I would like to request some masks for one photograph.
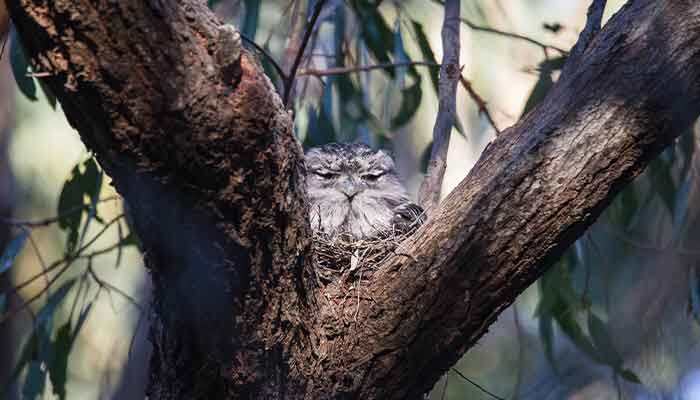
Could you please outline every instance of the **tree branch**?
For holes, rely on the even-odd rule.
[[[7,5],[28,54],[58,97],[68,117],[128,202],[154,284],[153,358],[151,364],[149,399],[218,398],[412,399],[421,397],[485,332],[496,317],[586,230],[624,185],[628,183],[696,118],[700,107],[700,3],[691,0],[630,2],[595,36],[569,74],[563,74],[544,101],[515,126],[503,132],[489,145],[466,179],[434,211],[428,221],[376,270],[365,273],[361,283],[341,281],[315,288],[306,211],[301,147],[293,137],[291,117],[254,58],[242,48],[240,57],[219,65],[216,59],[220,26],[201,0],[171,2],[60,0],[12,0]],[[458,52],[447,50],[444,76],[454,79],[440,93],[452,93],[452,111],[459,72]]]
[[[456,90],[461,74],[459,63],[460,45],[460,28],[459,23],[460,7],[459,0],[446,0],[444,10],[444,17],[442,30],[443,56],[439,81],[439,104],[438,113],[433,131],[433,139],[430,159],[426,176],[420,187],[418,197],[419,204],[430,214],[432,210],[439,202],[443,179],[446,168],[446,164],[451,132],[455,122],[456,114]]]
[[[371,300],[360,305],[362,328],[351,338],[345,337],[347,352],[334,352],[334,358],[354,360],[353,369],[368,369],[359,392],[370,398],[418,398],[487,331],[490,324],[574,242],[608,205],[617,193],[697,118],[700,107],[700,46],[700,4],[691,0],[661,3],[650,0],[627,3],[603,28],[571,74],[562,76],[542,103],[517,124],[502,133],[484,151],[474,168],[414,235],[397,250],[411,256],[390,258],[373,276],[373,284],[364,291]],[[412,366],[388,371],[380,367],[387,364]]]
[[[252,46],[268,60],[284,83],[287,79],[287,76],[284,71],[272,56],[263,48],[251,39],[242,34],[241,35],[242,40]]]
[[[572,49],[562,70],[562,74],[567,74],[571,72],[571,70],[576,68],[576,65],[580,63],[584,53],[591,44],[596,35],[600,32],[603,14],[606,6],[607,0],[592,0],[587,12],[587,19],[584,28],[580,34],[579,39]]]
[[[460,18],[461,22],[468,26],[472,30],[484,32],[506,37],[524,41],[531,44],[538,46],[544,50],[548,50],[549,49],[554,50],[562,54],[566,54],[569,53],[565,50],[556,46],[544,43],[527,36],[515,33],[508,32],[489,27],[481,26],[474,23],[465,18]]]
[[[497,126],[490,113],[487,107],[487,103],[474,89],[470,81],[467,80],[464,76],[460,74],[460,81],[462,85],[469,95],[474,101],[477,105],[479,113],[483,113],[487,119],[489,123],[495,130],[496,134],[500,134],[501,130]]]
[[[8,6],[15,27],[37,70],[51,73],[44,79],[61,103],[69,122],[76,128],[129,205],[135,229],[145,249],[145,260],[154,284],[154,320],[151,333],[155,343],[149,391],[151,398],[225,398],[234,391],[242,397],[263,396],[297,388],[304,383],[291,357],[310,345],[306,325],[314,323],[306,310],[312,303],[313,270],[305,257],[309,246],[301,147],[294,137],[291,117],[252,54],[237,46],[236,33],[224,28],[202,1],[148,2],[133,0],[99,3],[87,0],[10,0]]]
[[[434,68],[438,68],[442,65],[430,62],[413,61],[409,62],[385,63],[370,65],[342,67],[335,67],[324,69],[315,69],[311,68],[307,69],[300,69],[297,75],[300,76],[314,76],[319,77],[324,76],[341,75],[369,71],[379,69],[390,69],[411,66],[425,66]]]
[[[306,31],[301,41],[298,52],[289,72],[284,87],[283,103],[288,106],[297,71],[305,52],[306,47],[311,37],[311,35],[314,30],[315,24],[321,12],[326,0],[316,0],[313,12],[308,24]]]

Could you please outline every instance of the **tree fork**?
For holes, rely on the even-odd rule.
[[[110,175],[131,208],[155,288],[154,354],[151,367],[150,399],[223,398],[418,398],[484,334],[496,317],[580,236],[618,192],[696,118],[700,109],[700,5],[691,0],[664,1],[640,0],[626,4],[590,41],[540,105],[489,145],[471,172],[411,238],[375,272],[352,288],[353,301],[340,302],[336,295],[350,290],[342,281],[321,289],[314,285],[304,198],[301,148],[293,136],[291,118],[254,58],[243,49],[239,59],[223,68],[217,62],[219,23],[201,0],[164,1],[9,0],[8,9],[37,72],[49,72],[46,81],[56,93],[70,121]]]

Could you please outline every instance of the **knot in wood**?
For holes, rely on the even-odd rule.
[[[459,78],[461,74],[461,70],[457,63],[450,63],[446,65],[445,71],[448,79],[453,80],[455,80]]]

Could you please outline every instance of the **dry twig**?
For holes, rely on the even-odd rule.
[[[428,170],[419,190],[419,203],[430,215],[430,210],[438,204],[446,166],[447,153],[449,146],[451,130],[455,123],[456,109],[456,91],[461,72],[459,65],[460,41],[459,24],[460,0],[446,0],[444,10],[444,18],[442,30],[443,56],[442,65],[440,70],[439,91],[439,108],[433,132],[433,142]]]
[[[284,83],[284,88],[283,103],[288,106],[290,96],[295,79],[297,70],[300,64],[314,28],[315,24],[326,1],[327,0],[317,0],[311,17],[308,23],[308,25],[295,59]]]

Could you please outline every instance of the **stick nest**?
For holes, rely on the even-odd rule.
[[[391,230],[387,232],[382,232],[370,238],[364,239],[356,239],[348,234],[327,235],[319,232],[313,236],[316,272],[321,284],[326,285],[341,278],[346,279],[351,278],[361,271],[375,271],[380,264],[390,256],[394,254],[397,247],[414,230],[403,232]]]

